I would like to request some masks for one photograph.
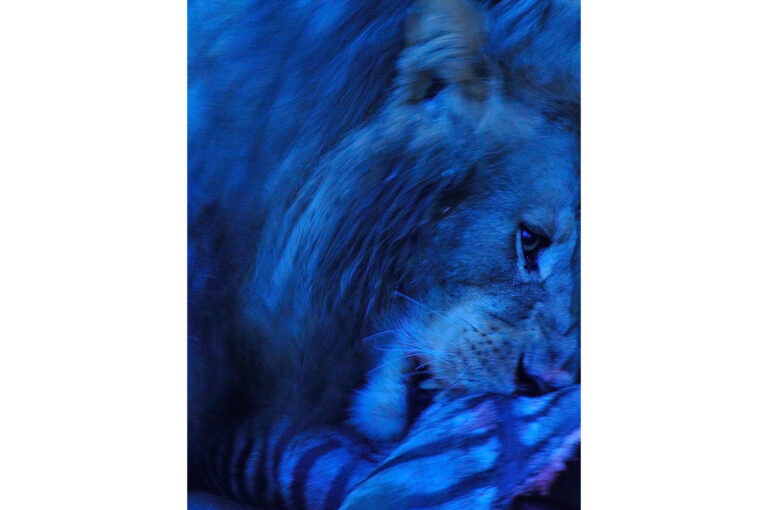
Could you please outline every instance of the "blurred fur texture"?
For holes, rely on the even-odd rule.
[[[272,0],[192,1],[189,5],[189,411],[190,463],[208,432],[254,412],[309,416],[319,425],[353,422],[370,439],[395,440],[405,432],[407,377],[425,366],[434,385],[474,391],[515,392],[523,358],[529,371],[555,388],[573,382],[578,370],[578,313],[579,3],[567,1],[466,1]],[[516,237],[520,223],[533,224],[553,240],[534,278],[524,267]]]

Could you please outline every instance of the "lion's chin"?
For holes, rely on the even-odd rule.
[[[572,374],[562,370],[548,370],[540,374],[525,363],[524,355],[520,355],[516,363],[503,369],[497,369],[492,373],[503,374],[497,377],[487,373],[473,373],[469,367],[451,367],[453,373],[444,373],[438,364],[435,370],[424,368],[430,365],[425,361],[414,368],[407,375],[409,389],[431,392],[443,392],[455,394],[489,394],[529,396],[538,396],[546,394],[572,384],[575,380]],[[507,373],[509,377],[502,377]]]

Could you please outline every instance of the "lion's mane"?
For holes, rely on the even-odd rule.
[[[309,411],[320,421],[338,421],[352,388],[360,384],[369,359],[356,343],[371,327],[370,321],[401,283],[409,279],[410,251],[443,195],[460,192],[474,165],[494,165],[486,156],[489,142],[457,132],[452,146],[413,139],[408,120],[382,111],[391,92],[398,57],[403,47],[403,26],[411,1],[333,0],[315,2],[244,0],[229,2],[191,2],[189,9],[189,440],[192,447],[208,429],[256,408]],[[530,36],[553,27],[552,34],[568,33],[557,26],[578,21],[578,2],[490,2],[487,54],[501,64],[508,81],[518,84],[508,92],[557,122],[578,125],[578,58],[573,59],[575,41]]]

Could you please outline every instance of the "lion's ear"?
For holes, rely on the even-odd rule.
[[[484,20],[477,7],[468,0],[418,0],[414,6],[406,22],[405,47],[398,62],[397,92],[402,101],[412,103],[432,98],[447,86],[457,85],[467,97],[481,101],[487,97],[487,85],[484,79],[487,73],[487,67],[481,53],[482,48],[486,42],[487,30]]]

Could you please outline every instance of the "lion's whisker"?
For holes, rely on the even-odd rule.
[[[387,330],[378,332],[367,336],[361,339],[360,342],[364,343],[377,338],[390,334],[395,334],[400,330],[392,329],[391,330]]]
[[[395,359],[389,360],[378,365],[370,370],[369,369],[369,373],[374,372],[389,366],[393,364],[398,363],[405,359],[416,356],[410,352],[409,354],[405,354]]]
[[[424,304],[396,290],[394,293],[395,296],[401,297],[412,303],[413,303],[422,307],[441,318],[445,319],[445,316]]]
[[[466,363],[466,364],[462,371],[457,374],[453,379],[451,383],[445,388],[447,390],[456,387],[458,380],[470,367],[475,361],[475,359],[470,358],[468,363]]]

